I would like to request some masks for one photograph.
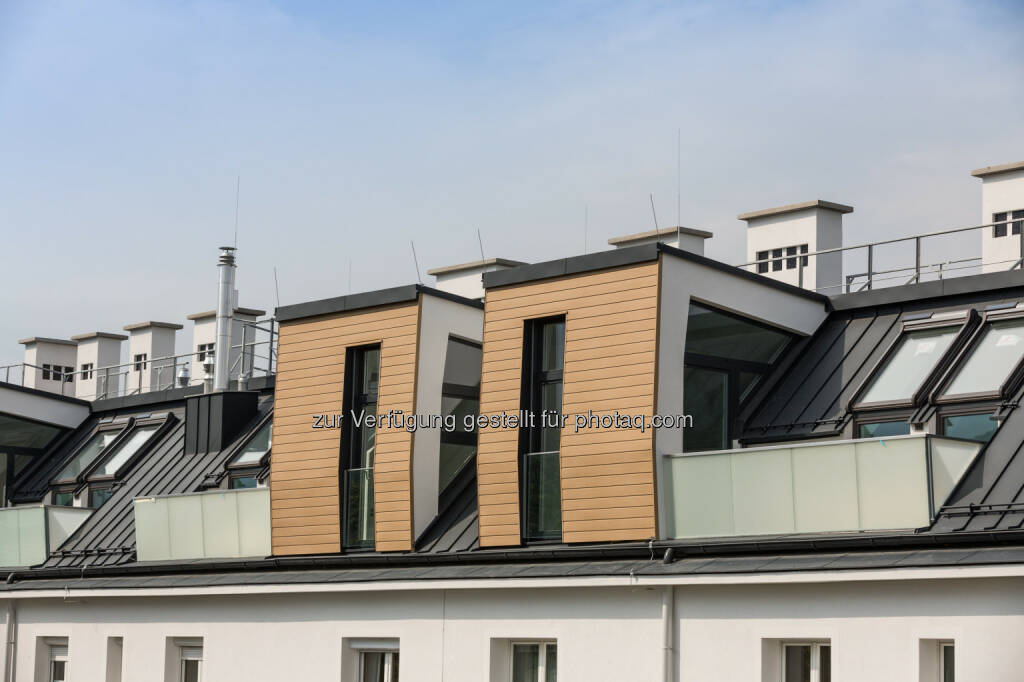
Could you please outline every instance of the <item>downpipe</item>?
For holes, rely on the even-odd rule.
[[[17,617],[16,600],[7,598],[6,603],[5,630],[5,647],[3,677],[3,682],[14,682],[14,659],[16,647],[17,627],[16,621]]]
[[[675,611],[675,586],[665,586],[662,593],[663,653],[662,662],[663,678],[664,682],[674,682],[674,633]]]

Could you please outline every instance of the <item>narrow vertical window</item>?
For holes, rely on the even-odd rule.
[[[50,380],[51,369],[51,365],[43,363],[42,368],[42,380]]]
[[[201,682],[202,678],[203,647],[195,646],[185,646],[180,648],[181,655],[180,664],[180,682]]]
[[[50,646],[49,675],[49,682],[67,682],[68,678],[68,650],[67,646],[55,646]]]
[[[476,417],[479,412],[479,399],[482,355],[481,347],[477,344],[449,337],[443,374],[442,397],[442,415],[447,422],[440,435],[439,481],[439,491],[443,493],[456,479],[469,462],[475,457],[477,449],[477,435],[475,429],[466,429],[466,417]]]
[[[955,682],[955,652],[953,643],[943,643],[939,645],[940,653],[940,659],[939,664],[940,670],[940,674],[939,678],[940,682]]]
[[[553,642],[517,642],[512,644],[511,682],[557,682],[557,644]]]
[[[526,540],[561,539],[561,507],[559,457],[565,330],[565,318],[560,317],[530,321],[525,329],[523,409],[529,420],[521,434],[522,452],[521,470],[524,476],[522,508],[523,512],[523,535]]]
[[[1005,237],[1007,233],[1007,227],[1005,223],[1007,219],[1007,212],[994,213],[992,221],[994,223],[1004,223],[1002,224],[997,224],[993,225],[993,237]]]
[[[380,346],[370,346],[350,349],[347,353],[346,372],[346,392],[344,421],[346,425],[343,446],[343,467],[344,527],[343,542],[347,548],[372,548],[374,544],[373,470],[374,462],[377,406],[380,369]]]
[[[785,644],[783,648],[783,682],[831,682],[831,653],[830,644]]]
[[[359,666],[359,682],[398,682],[399,676],[399,651],[360,651]]]

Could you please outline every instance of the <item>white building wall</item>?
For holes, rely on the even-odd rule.
[[[981,224],[992,223],[994,213],[1024,210],[1024,169],[996,174],[982,178],[982,199]],[[982,228],[982,250],[983,272],[995,272],[1009,269],[1020,257],[1020,235],[1013,235],[1009,225],[1005,237],[994,237],[993,228]]]
[[[95,399],[101,395],[114,396],[119,395],[119,370],[115,369],[105,373],[97,370],[119,365],[121,361],[121,350],[122,340],[100,336],[95,336],[79,341],[76,356],[76,397],[84,399]],[[93,364],[93,371],[90,378],[83,378],[82,366],[86,364]]]
[[[747,262],[752,263],[757,260],[758,252],[783,249],[783,269],[776,271],[771,269],[771,260],[768,272],[761,275],[796,286],[800,286],[800,261],[796,261],[797,267],[791,269],[786,267],[785,248],[807,244],[809,253],[842,247],[842,212],[820,207],[809,207],[802,210],[747,219]],[[817,290],[829,295],[842,293],[842,255],[838,252],[819,256],[809,256],[807,264],[803,269],[803,288]],[[754,264],[745,268],[753,272],[758,272]]]
[[[398,638],[403,682],[502,682],[507,663],[499,646],[513,640],[555,640],[558,645],[558,682],[662,681],[661,586],[417,590],[223,596],[18,599],[16,682],[33,682],[37,638],[68,637],[70,679],[104,681],[108,637],[123,637],[124,680],[164,680],[168,638],[203,638],[205,679],[229,681],[352,680],[341,672],[354,653],[342,645],[346,638]],[[778,682],[776,659],[782,640],[828,640],[832,648],[832,681],[843,682],[870,680],[933,681],[920,675],[921,640],[952,640],[956,648],[956,680],[1016,682],[1024,665],[1024,650],[1017,644],[1024,629],[1024,583],[1020,577],[874,581],[864,574],[844,583],[683,585],[676,586],[672,680]]]
[[[23,383],[25,387],[38,389],[69,396],[75,396],[75,382],[61,384],[61,379],[51,374],[49,379],[44,379],[41,367],[45,365],[58,365],[60,371],[67,367],[75,368],[76,347],[71,345],[45,342],[41,340],[26,345],[24,356],[24,374]]]

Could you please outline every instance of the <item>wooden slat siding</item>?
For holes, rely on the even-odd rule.
[[[481,414],[515,413],[520,407],[524,320],[564,314],[566,318],[563,410],[567,414],[578,410],[653,415],[654,409],[659,265],[655,262],[492,289],[486,294],[481,395]],[[576,434],[571,420],[561,434],[561,465],[564,542],[643,540],[656,534],[653,444],[653,431],[586,429]],[[482,429],[478,437],[478,482],[480,545],[503,546],[520,544],[518,437],[516,430]]]
[[[341,521],[339,467],[341,429],[312,429],[312,414],[342,414],[346,348],[376,343],[381,343],[381,371],[377,405],[380,414],[392,408],[412,415],[414,406],[419,310],[417,301],[404,304],[315,317],[283,323],[280,328],[273,441],[274,451],[271,460],[271,509],[273,554],[282,555],[340,552],[341,548]],[[404,431],[379,429],[375,454],[374,493],[376,550],[382,551],[410,551],[412,544],[411,435]]]

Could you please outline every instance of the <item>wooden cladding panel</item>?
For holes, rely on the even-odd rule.
[[[657,262],[636,265],[488,290],[485,313],[481,399],[481,414],[515,413],[520,409],[524,320],[566,315],[563,413],[570,417],[561,435],[562,522],[564,542],[643,540],[655,535],[653,431],[584,428],[574,434],[573,415],[592,409],[597,414],[653,415],[659,271]],[[480,542],[483,547],[520,544],[518,433],[513,429],[482,429],[478,438],[478,478]]]
[[[378,414],[393,409],[413,414],[419,314],[419,303],[412,303],[323,316],[283,323],[280,328],[271,473],[272,552],[278,555],[340,552],[341,548],[339,466],[341,429],[311,429],[314,414],[336,415],[342,412],[346,348],[379,343],[381,347],[381,365],[378,394]],[[375,540],[378,551],[408,551],[412,548],[411,435],[403,430],[378,428],[374,475]]]

